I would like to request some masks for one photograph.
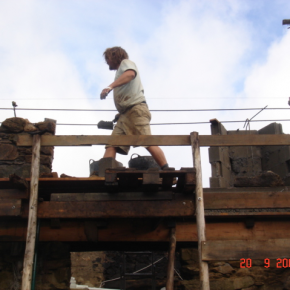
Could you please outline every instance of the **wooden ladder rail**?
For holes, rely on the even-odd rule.
[[[39,175],[40,159],[40,155],[41,139],[39,134],[33,136],[32,158],[31,167],[30,195],[29,204],[28,225],[27,229],[26,246],[25,250],[23,271],[22,280],[22,285],[21,290],[31,290],[32,274],[33,263],[35,248],[36,231],[37,223],[37,216],[38,194]]]
[[[203,196],[202,174],[201,167],[200,145],[198,133],[196,132],[191,132],[190,137],[193,159],[193,165],[196,169],[196,217],[198,240],[198,252],[199,256],[200,276],[200,290],[210,290],[209,277],[209,271],[207,262],[202,261],[202,244],[206,242],[205,227],[204,201]]]

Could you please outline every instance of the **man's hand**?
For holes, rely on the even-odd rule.
[[[100,95],[100,99],[102,100],[106,98],[106,97],[110,92],[112,89],[111,87],[107,87],[103,89]]]
[[[113,122],[114,123],[116,123],[118,120],[120,116],[119,112],[118,114],[116,114],[114,119]]]

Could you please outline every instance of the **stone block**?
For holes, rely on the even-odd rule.
[[[51,157],[54,153],[54,147],[52,146],[42,146],[40,150],[40,153],[46,155],[51,155]]]
[[[18,156],[17,147],[13,145],[9,144],[0,144],[0,160],[15,160]]]
[[[237,288],[234,288],[234,282],[232,280],[228,279],[220,279],[218,280],[214,280],[210,281],[210,289],[213,290],[234,290]],[[191,288],[191,289],[195,289],[195,288]],[[198,288],[196,288],[196,289],[200,289]]]
[[[15,174],[20,177],[25,178],[29,178],[31,173],[31,165],[29,164],[24,164],[22,165],[8,165],[10,166],[4,165],[0,165],[0,178],[8,178],[10,174]],[[51,171],[47,166],[41,165],[40,166],[40,173],[50,173]]]
[[[221,265],[216,268],[216,269],[219,273],[226,274],[230,274],[235,271],[230,264],[226,263],[223,265]]]
[[[211,125],[211,134],[214,135],[227,135],[227,131],[223,125],[216,119],[212,119],[211,121],[210,119]]]
[[[54,134],[55,134],[56,124],[55,122],[51,121],[43,121],[45,122],[40,122],[35,124],[35,125],[38,129],[39,130],[43,132],[48,132]]]
[[[194,261],[198,263],[199,260],[198,255],[198,249],[190,248],[182,248],[181,251],[181,260],[185,262],[190,263],[194,262]]]
[[[251,276],[247,276],[243,277],[235,278],[233,281],[234,289],[241,289],[249,287],[254,285],[255,281],[254,280]]]
[[[28,122],[30,121],[26,120],[28,121],[25,125],[24,128],[24,132],[32,132],[37,131],[37,128],[32,124]]]
[[[40,163],[43,165],[47,165],[45,166],[51,167],[53,159],[53,157],[51,156],[45,155],[41,155],[40,158]],[[30,163],[31,163],[32,159],[32,155],[26,155],[25,158],[25,162]]]
[[[23,132],[25,126],[27,122],[26,120],[22,118],[15,117],[13,118],[9,118],[4,121],[3,121],[1,126],[7,130],[8,131],[14,133],[18,133]]]

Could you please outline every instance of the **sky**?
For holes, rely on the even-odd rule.
[[[121,46],[128,52],[130,59],[136,63],[142,80],[148,105],[152,112],[151,124],[162,123],[207,122],[214,117],[221,121],[244,121],[251,118],[262,108],[283,108],[283,110],[264,109],[254,120],[273,120],[290,119],[287,111],[290,94],[290,32],[281,20],[290,18],[290,0],[131,0],[26,0],[10,1],[0,0],[0,122],[14,116],[13,111],[3,109],[12,108],[11,101],[16,101],[18,108],[49,109],[100,109],[115,110],[111,94],[104,100],[100,100],[100,92],[113,81],[115,72],[109,70],[102,55],[106,47]],[[17,117],[26,118],[33,123],[49,118],[57,120],[57,135],[110,135],[111,131],[99,129],[95,126],[69,126],[60,124],[96,124],[101,120],[111,121],[117,112],[39,111],[16,110]],[[56,147],[52,171],[78,177],[89,177],[89,159],[98,160],[104,155],[104,146],[85,147]],[[210,123],[181,125],[151,125],[153,135],[185,135],[195,131],[202,135],[210,135]],[[163,146],[163,150],[170,166],[177,169],[193,166],[191,148]],[[208,159],[208,148],[202,148],[203,185],[208,188],[211,171]],[[256,110],[230,111],[168,112],[156,112],[153,110],[195,109],[235,109],[256,107]],[[132,148],[127,156],[117,155],[117,160],[127,167],[131,154],[150,155],[144,148]],[[227,130],[243,130],[244,122],[223,123]],[[250,130],[259,130],[270,122],[251,122]],[[290,121],[277,122],[283,125],[284,134],[290,132]]]

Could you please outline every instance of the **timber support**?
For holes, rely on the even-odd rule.
[[[40,135],[34,135],[33,138],[32,159],[31,170],[30,196],[29,205],[28,222],[27,231],[26,246],[25,251],[23,272],[22,279],[22,290],[30,290],[31,288],[32,273],[35,245],[36,236],[37,218],[38,194],[39,173],[40,159]]]

